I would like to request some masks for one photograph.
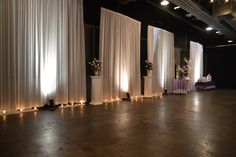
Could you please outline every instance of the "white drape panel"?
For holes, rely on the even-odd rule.
[[[192,63],[190,72],[190,76],[191,82],[190,80],[191,85],[191,89],[194,89],[194,85],[198,80],[200,78],[203,76],[203,46],[201,44],[191,41],[190,42],[190,59]]]
[[[148,60],[152,62],[153,64],[152,76],[153,88],[153,93],[158,93],[163,92],[165,88],[167,89],[169,93],[172,93],[173,89],[174,69],[174,34],[165,30],[157,28],[150,26],[148,26]]]
[[[85,44],[84,30],[83,9],[83,0],[67,0],[68,4],[69,2],[69,8],[68,6],[69,12],[68,18],[69,27],[68,32],[69,30],[69,41],[68,39],[69,47],[69,66],[68,68],[69,72],[69,76],[68,80],[69,86],[68,90],[69,98],[69,102],[77,102],[80,100],[86,101],[86,73]]]
[[[101,8],[100,34],[100,58],[103,63],[103,95],[104,99],[110,100],[119,97],[124,97],[124,93],[129,92],[134,96],[138,96],[141,94],[140,65],[140,22],[137,21],[125,16],[109,10]]]
[[[56,102],[61,103],[75,102],[86,98],[85,77],[84,37],[83,14],[83,4],[82,0],[0,0],[0,77],[0,110],[14,111],[19,108],[29,108],[40,105],[48,99],[54,98]]]

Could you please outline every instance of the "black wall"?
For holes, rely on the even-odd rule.
[[[213,48],[209,48],[205,49],[205,55],[204,53],[205,61],[205,74],[206,74],[210,73],[212,76],[214,81],[215,81],[217,88],[225,88],[236,89],[236,45],[234,46],[229,46]]]

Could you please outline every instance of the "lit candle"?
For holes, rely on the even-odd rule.
[[[20,108],[20,112],[24,111],[22,110],[24,109]]]
[[[82,105],[86,102],[84,100],[80,100],[80,104]]]
[[[3,110],[2,113],[5,114],[6,114],[6,110]]]
[[[37,107],[34,107],[34,110],[37,110]]]

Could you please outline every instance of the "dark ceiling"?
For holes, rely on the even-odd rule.
[[[213,17],[214,18],[215,18],[222,24],[233,32],[236,33],[236,0],[214,0],[211,4],[210,0],[194,0],[201,8],[203,10]]]
[[[190,13],[181,8],[175,10],[176,4],[171,3],[167,6],[161,6],[160,4],[161,0],[117,0],[120,4],[120,8],[121,12],[123,12],[128,15],[132,15],[133,18],[139,20],[142,15],[146,17],[147,21],[156,21],[154,25],[174,32],[178,31],[186,33],[198,42],[202,43],[206,46],[214,46],[218,45],[233,44],[226,42],[230,39],[223,34],[218,35],[216,32],[218,30],[208,31],[204,30],[209,26],[206,23],[194,16]],[[211,14],[212,10],[212,4],[205,0],[196,0],[195,2],[205,11]],[[187,26],[182,25],[188,25]]]
[[[224,35],[226,40],[230,39],[236,41],[236,0],[213,0],[211,3],[210,0],[187,0],[189,1],[183,0],[168,0],[171,2],[176,5],[178,5],[185,10],[192,14],[193,16],[202,21],[213,28],[212,32],[217,33],[215,32],[219,31]]]
[[[225,34],[219,35],[216,34],[216,30],[210,31],[205,30],[208,25],[204,22],[190,13],[181,8],[175,10],[176,5],[170,2],[169,6],[161,6],[160,3],[161,0],[84,0],[85,6],[91,9],[91,5],[95,4],[100,7],[95,7],[94,5],[94,15],[98,16],[97,18],[92,18],[96,20],[90,21],[87,23],[94,23],[95,25],[99,25],[99,16],[100,8],[101,6],[112,10],[117,11],[137,20],[142,21],[142,28],[146,28],[148,24],[151,25],[162,28],[175,33],[175,35],[182,34],[190,39],[187,40],[192,40],[203,44],[208,47],[216,46],[220,45],[235,44],[226,42],[230,39]],[[210,16],[212,13],[212,4],[210,4],[208,0],[191,0],[195,3],[201,7],[201,9],[208,13]],[[146,29],[142,29],[142,37],[145,37],[146,33]],[[92,14],[90,9],[89,13]]]
[[[207,13],[212,14],[212,3],[210,3],[210,0],[194,0],[192,1],[196,2],[196,4],[200,5],[204,11],[209,12]]]

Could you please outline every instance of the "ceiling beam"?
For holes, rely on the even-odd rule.
[[[167,9],[160,6],[159,3],[155,2],[155,0],[147,0],[145,1],[152,5],[165,12],[166,12],[175,18],[177,18],[177,19],[182,21],[192,27],[198,30],[199,31],[204,32],[204,30],[202,30],[202,28],[195,25],[194,25],[186,20],[181,16]]]
[[[230,30],[218,21],[218,19],[213,17],[201,9],[199,5],[195,4],[193,1],[189,0],[169,0],[169,1],[178,6],[179,6],[186,11],[190,13],[194,16],[207,24],[217,30],[221,31],[226,37],[231,39],[236,40],[236,33],[234,31]]]

